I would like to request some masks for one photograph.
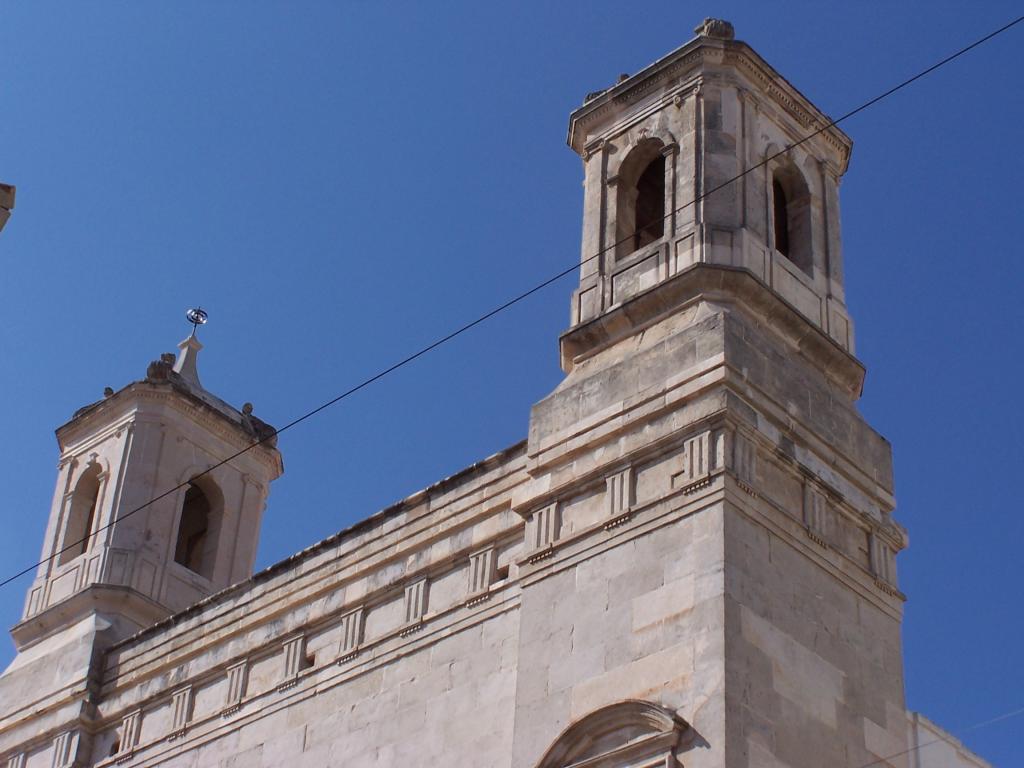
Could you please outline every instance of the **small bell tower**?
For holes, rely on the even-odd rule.
[[[560,347],[565,379],[532,409],[526,453],[527,482],[517,489],[512,507],[525,521],[528,551],[520,562],[520,625],[542,640],[546,661],[517,669],[517,722],[529,722],[513,741],[513,766],[537,765],[537,742],[554,743],[565,723],[631,698],[664,707],[690,724],[704,742],[679,761],[693,766],[905,765],[889,758],[907,744],[900,641],[903,600],[895,560],[907,539],[894,517],[891,446],[856,411],[866,369],[854,355],[853,327],[845,303],[837,189],[853,148],[850,139],[721,20],[706,19],[691,40],[640,71],[588,96],[570,117],[568,142],[583,160],[583,229],[580,280]],[[597,680],[562,675],[581,659],[596,659]],[[554,649],[567,633],[571,655]]]
[[[569,330],[562,336],[562,364],[567,373],[577,363],[659,319],[679,298],[650,295],[696,264],[710,264],[747,271],[849,354],[854,354],[853,326],[845,305],[838,190],[852,150],[852,141],[824,115],[744,43],[735,40],[731,23],[711,18],[698,27],[696,41],[686,52],[676,51],[606,89],[590,93],[570,118],[568,144],[584,160],[583,228],[580,283],[573,297]],[[628,303],[629,313],[616,311]]]
[[[103,399],[77,411],[56,433],[60,451],[57,481],[38,572],[28,592],[23,620],[11,632],[20,651],[94,611],[105,616],[119,636],[136,631],[252,575],[261,519],[271,482],[284,471],[273,429],[254,416],[248,403],[239,411],[205,389],[199,381],[197,358],[202,346],[194,333],[179,344],[179,355],[165,354],[148,366],[145,378],[115,392],[107,388]],[[204,312],[192,310],[189,318],[206,320]]]

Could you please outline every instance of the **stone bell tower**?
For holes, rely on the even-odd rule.
[[[57,480],[38,571],[28,591],[23,620],[11,630],[19,654],[0,678],[0,721],[23,716],[23,710],[46,711],[46,717],[32,721],[32,727],[68,728],[68,739],[77,740],[85,731],[74,725],[89,713],[89,682],[93,665],[104,648],[253,574],[260,524],[271,481],[284,471],[273,429],[252,415],[251,404],[239,411],[202,388],[196,362],[201,345],[194,335],[179,344],[179,355],[166,354],[149,365],[145,378],[114,392],[108,388],[102,400],[82,408],[56,432],[60,453]],[[245,452],[218,467],[222,460],[248,448]],[[78,748],[68,742],[69,756]]]
[[[528,553],[519,573],[523,587],[521,622],[539,642],[534,662],[519,666],[514,766],[526,768],[565,725],[622,699],[652,701],[692,725],[692,740],[677,755],[688,768],[731,766],[855,767],[906,749],[900,631],[903,597],[896,586],[895,557],[906,537],[893,518],[891,447],[856,412],[866,370],[854,356],[854,330],[845,303],[837,189],[853,145],[835,126],[819,132],[830,120],[747,45],[735,40],[729,23],[707,19],[690,42],[609,88],[589,94],[570,118],[568,142],[584,161],[582,264],[567,329],[559,339],[565,380],[532,410],[526,465],[531,479],[513,503],[526,522]]]

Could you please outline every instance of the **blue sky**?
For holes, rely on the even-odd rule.
[[[631,6],[594,0],[586,3],[4,3],[0,28],[4,78],[0,87],[0,179],[18,186],[17,209],[0,238],[3,445],[0,565],[8,573],[30,564],[38,552],[53,489],[57,453],[52,431],[78,407],[145,374],[146,364],[188,334],[182,311],[198,303],[211,311],[200,362],[204,385],[234,404],[252,400],[260,417],[280,425],[578,259],[582,165],[564,143],[568,114],[585,96],[686,42],[700,18],[719,15],[827,114],[840,114],[1020,13],[1014,2],[902,4],[878,3],[650,2]],[[1023,89],[1019,87],[1024,28],[1018,28],[846,123],[856,147],[842,189],[847,294],[868,376],[861,410],[894,445],[899,519],[910,530],[910,547],[898,560],[906,605],[905,646],[907,703],[954,731],[1024,704],[1020,549],[1024,528],[1015,477],[1020,468],[1021,205]],[[528,408],[560,381],[556,338],[568,325],[571,277],[281,437],[287,474],[272,487],[258,564],[269,564],[526,435]],[[999,765],[1019,762],[1018,719],[963,735],[966,743]],[[0,589],[0,624],[17,622],[28,580]]]

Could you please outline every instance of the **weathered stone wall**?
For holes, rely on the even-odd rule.
[[[583,266],[570,329],[560,339],[566,380],[531,410],[529,439],[113,646],[99,635],[124,628],[67,622],[59,641],[19,655],[20,672],[0,683],[27,700],[0,708],[0,750],[11,768],[127,765],[191,768],[472,765],[490,768],[659,766],[697,768],[856,768],[917,746],[930,725],[905,718],[900,640],[902,608],[894,561],[906,538],[893,519],[891,446],[856,413],[863,376],[843,302],[836,185],[849,156],[850,141],[837,129],[824,132],[775,165],[683,210],[675,206],[731,179],[825,118],[719,21],[708,20],[698,39],[590,100],[574,114],[569,140],[585,162],[584,258],[601,248],[609,252]],[[612,247],[623,225],[616,220],[633,153],[664,170],[669,217],[661,240],[632,252]],[[771,247],[770,190],[774,171],[800,174],[811,198],[802,202],[808,260],[801,265]],[[891,768],[977,766],[955,748],[889,758]],[[56,655],[62,657],[42,698],[28,701],[32,671]],[[154,431],[138,441],[144,467],[156,472],[164,434]],[[177,440],[171,458],[193,450]]]
[[[733,747],[727,765],[744,768],[778,764],[796,768],[818,768],[822,765],[865,765],[895,755],[886,765],[905,766],[907,735],[905,726],[899,613],[869,584],[851,584],[828,567],[829,551],[812,552],[821,546],[797,531],[779,530],[754,521],[743,504],[732,507],[726,521],[726,641],[729,742]]]
[[[567,726],[599,708],[626,699],[651,701],[681,714],[695,729],[702,746],[686,752],[686,766],[724,766],[724,644],[722,507],[705,498],[692,503],[680,494],[674,499],[645,510],[638,505],[633,523],[625,530],[616,528],[597,538],[604,540],[572,542],[523,578],[518,675],[515,708],[516,734],[511,766],[521,768],[536,765],[546,749]]]
[[[476,741],[481,757],[511,740],[511,727],[496,712],[510,708],[515,679],[519,590],[508,574],[521,543],[523,521],[510,511],[509,495],[522,476],[522,450],[519,446],[336,537],[166,623],[114,647],[106,656],[91,763],[215,765],[232,757],[226,764],[280,766],[284,753],[320,766],[328,753],[364,759],[410,753],[436,760],[422,739],[409,740],[411,730],[436,726],[436,749],[465,737],[467,747]],[[490,717],[472,726],[449,714],[468,708]]]

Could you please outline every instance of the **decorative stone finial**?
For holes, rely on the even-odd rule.
[[[733,40],[735,36],[734,26],[729,22],[721,19],[712,18],[708,17],[693,30],[699,36],[724,40]]]
[[[275,447],[277,443],[277,431],[272,427],[253,415],[253,405],[249,402],[245,402],[242,408],[242,424],[250,433],[255,440],[267,444],[271,447]]]
[[[151,362],[147,368],[146,379],[152,382],[158,382],[167,380],[175,362],[175,355],[172,353],[162,353],[159,360]]]
[[[197,368],[197,360],[198,352],[204,347],[193,334],[178,344],[180,352],[172,370],[177,373],[188,383],[201,388]]]

